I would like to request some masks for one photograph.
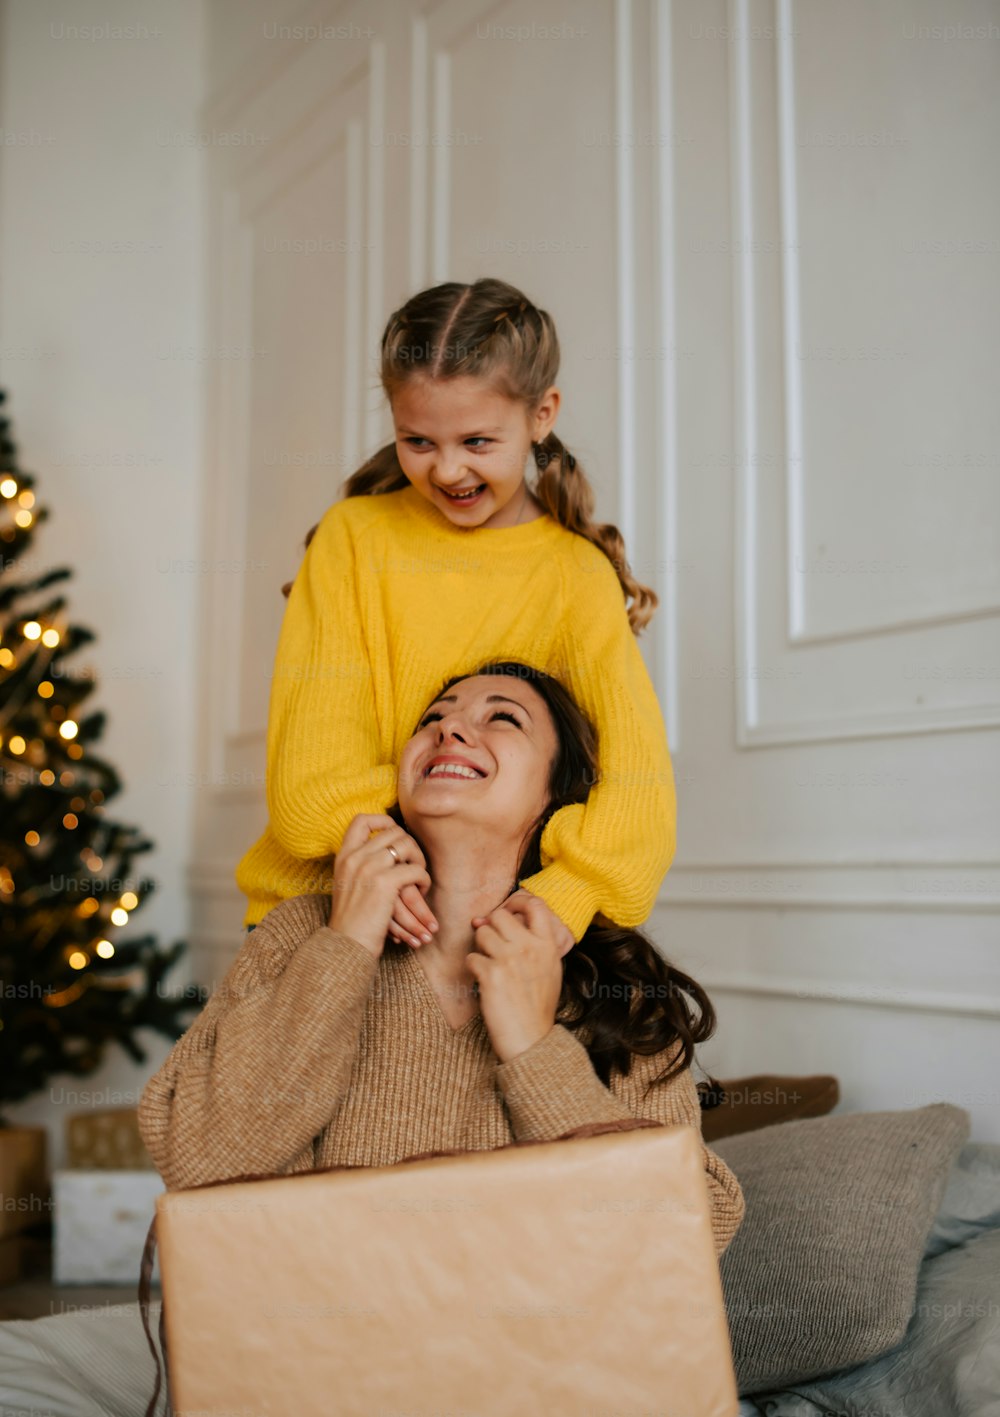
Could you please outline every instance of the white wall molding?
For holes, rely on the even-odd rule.
[[[657,214],[656,281],[659,346],[667,355],[660,361],[656,437],[656,450],[662,473],[658,479],[657,544],[663,548],[666,572],[659,580],[660,603],[657,613],[659,679],[657,686],[672,757],[676,758],[682,751],[682,701],[678,658],[681,635],[679,579],[669,573],[680,564],[678,432],[679,408],[676,352],[678,335],[676,266],[677,262],[675,147],[677,134],[674,103],[673,50],[674,5],[671,0],[655,0],[652,54],[653,70],[654,119],[657,136]]]
[[[814,671],[817,652],[842,653],[877,636],[888,643],[922,628],[939,628],[994,619],[1000,606],[978,594],[949,593],[932,612],[918,608],[856,627],[820,631],[808,627],[806,588],[796,568],[807,563],[804,517],[808,491],[802,369],[797,354],[803,338],[796,132],[794,20],[792,0],[773,0],[774,92],[764,92],[762,40],[754,37],[751,16],[764,13],[747,0],[729,0],[728,17],[732,39],[729,76],[732,165],[732,232],[733,236],[736,508],[734,607],[736,663],[752,667],[777,656],[790,679]],[[1000,700],[996,696],[997,679],[986,681],[979,702],[943,708],[924,702],[922,694],[888,712],[865,706],[865,676],[852,666],[844,672],[856,689],[855,702],[835,716],[765,715],[758,681],[751,673],[735,677],[736,738],[741,749],[983,729],[1000,727]],[[762,637],[763,593],[768,558],[761,544],[767,458],[762,448],[761,426],[781,430],[785,527],[786,625]],[[780,364],[771,371],[777,382],[765,395],[768,334],[760,297],[768,224],[761,212],[769,182],[753,165],[773,161],[779,241],[776,334],[781,347]],[[984,632],[981,656],[990,657]]]
[[[1000,1019],[1000,997],[980,994],[954,993],[934,993],[928,990],[906,990],[863,982],[841,981],[830,983],[804,979],[769,980],[760,975],[712,975],[698,971],[698,981],[709,995],[730,994],[814,1004],[832,1004],[907,1012],[922,1012],[993,1019]]]
[[[661,897],[660,908],[755,909],[790,909],[826,911],[862,911],[966,913],[994,913],[1000,909],[1000,865],[994,862],[925,862],[773,863],[713,865],[677,864],[670,869]]]

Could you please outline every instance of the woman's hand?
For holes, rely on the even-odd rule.
[[[541,899],[525,889],[521,887],[502,902],[502,908],[512,909],[513,903],[524,900],[531,901],[537,901],[544,906],[551,919],[552,927],[556,932],[562,956],[568,952],[575,944],[573,933],[557,914]]]
[[[487,916],[473,918],[475,947],[466,959],[468,967],[479,987],[480,1007],[495,1054],[502,1063],[525,1051],[547,1034],[553,1026],[563,983],[561,960],[573,943],[565,945],[563,932],[569,933],[561,920],[540,899],[520,890]]]
[[[403,888],[428,889],[431,882],[419,844],[386,814],[357,814],[349,825],[339,851],[334,858],[333,885],[329,927],[356,940],[378,957],[382,954],[389,925]],[[396,856],[386,849],[391,846]]]

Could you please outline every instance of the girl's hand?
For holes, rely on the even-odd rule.
[[[406,884],[399,893],[388,931],[396,941],[415,947],[428,942],[431,936],[438,928],[438,922],[423,897],[429,887],[430,881],[429,875],[426,883]]]
[[[424,856],[418,844],[387,814],[357,814],[344,835],[341,849],[334,858],[333,885],[329,927],[356,940],[378,957],[382,955],[390,919],[396,907],[401,888],[428,889],[430,884]],[[386,849],[392,845],[398,860]]]
[[[480,1007],[495,1054],[502,1063],[524,1052],[547,1034],[553,1026],[563,983],[561,960],[567,949],[563,948],[559,931],[567,929],[544,902],[527,892],[517,892],[487,917],[473,918],[475,947],[466,959],[468,967],[479,987]]]

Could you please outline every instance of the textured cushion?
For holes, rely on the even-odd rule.
[[[902,1341],[912,1313],[920,1262],[953,1164],[970,1131],[969,1113],[946,1102],[908,1111],[838,1115],[790,1122],[721,1140],[712,1147],[736,1173],[746,1200],[745,1219],[720,1261],[740,1394],[777,1388],[868,1361]]]

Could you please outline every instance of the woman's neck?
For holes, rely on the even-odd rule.
[[[420,945],[418,950],[428,964],[442,975],[456,979],[467,973],[463,962],[474,946],[473,918],[488,915],[499,906],[515,886],[516,852],[505,853],[498,850],[494,839],[487,844],[449,843],[447,851],[424,847],[431,883],[426,899],[438,922],[438,930],[432,933],[431,941]]]

